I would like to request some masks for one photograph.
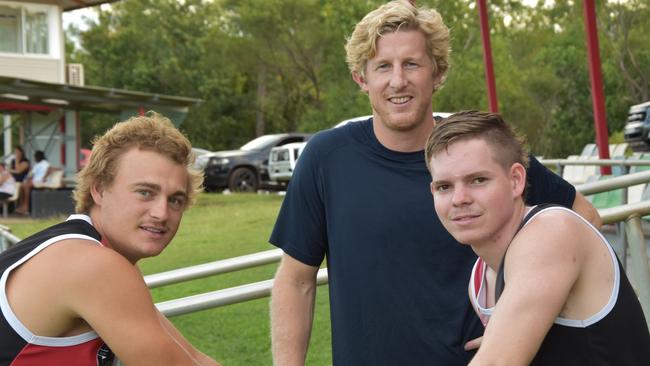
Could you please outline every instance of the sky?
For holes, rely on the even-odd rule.
[[[63,13],[63,19],[64,29],[67,28],[69,24],[74,24],[83,31],[88,28],[85,24],[84,17],[96,20],[97,18],[95,11],[95,7],[89,7]],[[548,0],[523,0],[523,3],[527,5],[533,6],[540,1],[547,3],[553,2]],[[110,7],[110,4],[99,5],[105,9]]]
[[[96,20],[97,16],[95,11],[95,7],[91,7],[87,8],[83,8],[63,13],[63,25],[65,30],[70,24],[74,24],[82,30],[86,30],[88,28],[85,24],[84,17]],[[105,5],[99,5],[102,6],[107,6]]]

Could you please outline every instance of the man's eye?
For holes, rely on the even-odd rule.
[[[415,69],[419,67],[419,65],[417,63],[413,62],[408,62],[405,64],[405,68],[410,69]]]
[[[437,185],[435,188],[436,191],[439,192],[443,192],[449,189],[449,185],[445,184],[441,184],[443,185]]]
[[[179,197],[171,197],[169,200],[169,204],[175,208],[180,209],[184,207],[186,203],[186,199]]]
[[[152,192],[148,190],[137,190],[136,193],[137,193],[143,197],[148,198],[152,196]]]
[[[380,71],[384,70],[388,70],[390,67],[391,66],[387,63],[383,63],[385,64],[379,64],[376,68],[376,70]]]
[[[477,177],[473,179],[473,182],[478,184],[483,183],[487,181],[487,178],[483,177]]]

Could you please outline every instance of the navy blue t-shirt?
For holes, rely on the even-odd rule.
[[[331,312],[333,361],[335,365],[466,365],[473,355],[463,350],[463,343],[482,334],[483,328],[467,299],[467,285],[475,255],[469,246],[459,244],[444,228],[436,215],[429,186],[431,178],[425,163],[424,152],[402,153],[388,150],[375,138],[371,119],[319,133],[311,138],[299,160],[272,234],[270,242],[295,259],[312,266],[319,266],[326,256],[328,266]],[[533,159],[529,173],[529,204],[552,202],[571,207],[576,189]]]

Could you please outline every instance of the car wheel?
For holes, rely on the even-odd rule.
[[[242,167],[234,170],[230,176],[229,181],[229,190],[232,192],[240,192],[249,193],[256,192],[258,185],[258,180],[257,176],[255,172],[249,168]]]

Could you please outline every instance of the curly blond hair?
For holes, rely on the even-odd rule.
[[[365,68],[368,60],[373,58],[376,54],[376,45],[378,38],[385,34],[393,33],[399,30],[420,30],[426,38],[427,53],[433,64],[433,76],[438,77],[440,81],[435,87],[434,91],[439,89],[444,82],[449,66],[449,56],[450,52],[449,39],[449,29],[444,23],[441,16],[436,10],[425,7],[417,7],[406,0],[398,0],[388,2],[366,15],[356,26],[345,46],[347,63],[351,72],[364,76]]]
[[[152,151],[162,154],[177,163],[186,167],[188,174],[187,190],[188,198],[188,207],[194,202],[197,193],[201,191],[203,180],[203,173],[192,168],[195,158],[189,140],[178,130],[174,126],[168,118],[154,112],[150,112],[146,115],[134,117],[122,122],[117,123],[103,135],[96,137],[93,141],[93,147],[89,162],[77,175],[77,185],[73,193],[76,204],[75,209],[77,213],[89,213],[94,204],[91,194],[91,188],[93,184],[98,183],[102,186],[109,187],[115,178],[118,160],[125,153],[135,147],[144,150]]]

